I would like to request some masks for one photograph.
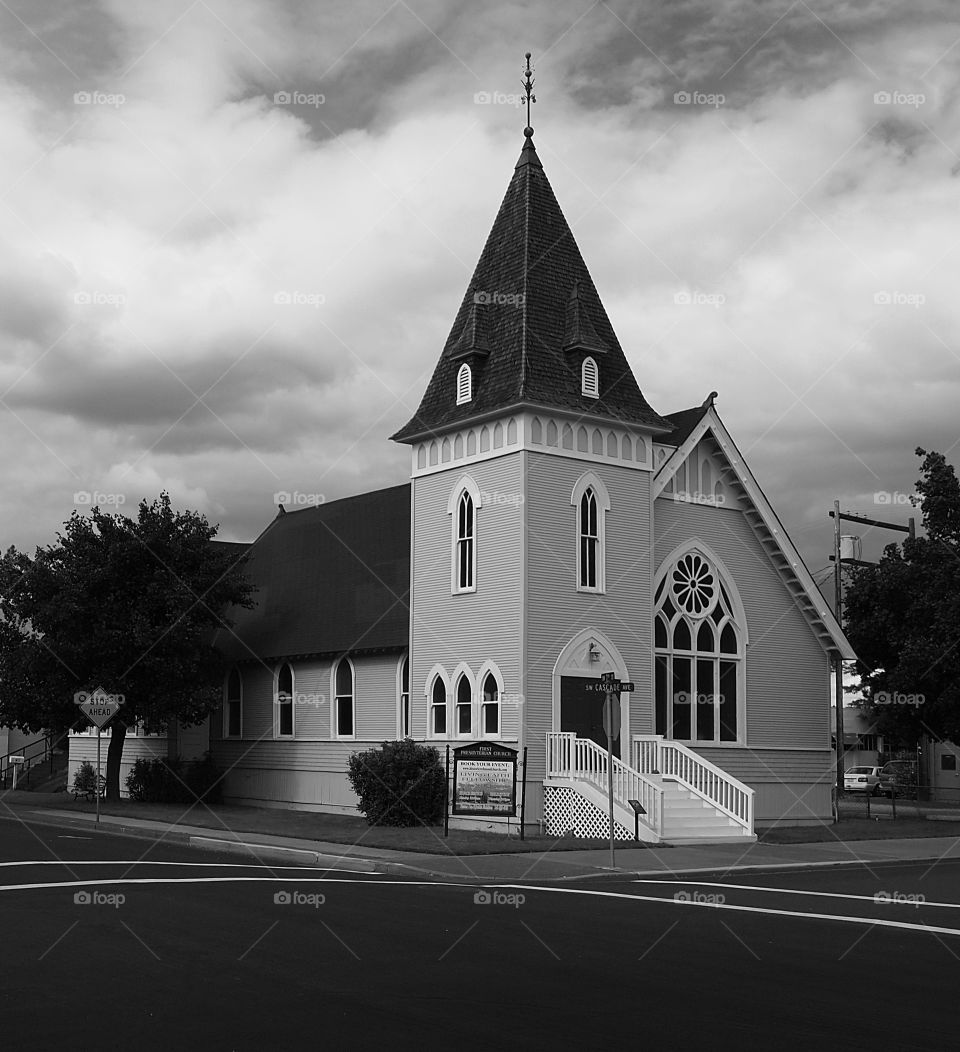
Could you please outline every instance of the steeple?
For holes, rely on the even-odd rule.
[[[636,382],[538,157],[529,120],[529,104],[534,101],[529,56],[526,69],[527,119],[523,146],[509,185],[430,382],[414,417],[392,438],[405,443],[451,428],[465,421],[523,407],[561,409],[669,432],[674,426],[650,407]],[[586,353],[599,360],[599,397],[583,394],[580,367]],[[457,375],[464,361],[478,365],[470,399],[457,404]]]

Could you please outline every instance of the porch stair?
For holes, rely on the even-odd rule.
[[[753,826],[753,790],[685,746],[653,735],[634,739],[635,767],[613,758],[613,784],[615,836],[622,841],[637,838],[650,843],[685,845],[756,841]],[[548,733],[546,777],[544,783],[546,824],[550,834],[561,835],[571,831],[581,836],[609,836],[607,753],[596,743],[567,732]],[[633,803],[641,805],[639,814],[634,813]]]

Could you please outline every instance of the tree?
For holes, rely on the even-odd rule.
[[[847,635],[858,656],[865,698],[859,707],[871,717],[879,733],[905,743],[915,743],[924,734],[960,742],[960,484],[954,470],[942,454],[917,448],[917,455],[923,458],[915,502],[921,506],[926,536],[887,546],[878,564],[852,570],[853,582],[846,596]]]
[[[151,504],[141,502],[136,520],[94,509],[87,518],[74,511],[54,545],[37,549],[33,559],[11,547],[0,560],[0,722],[34,732],[44,729],[61,731],[79,723],[75,695],[102,687],[107,693],[123,695],[124,704],[112,724],[106,771],[107,797],[118,800],[120,763],[127,726],[141,720],[147,732],[161,732],[170,720],[192,725],[200,722],[221,703],[222,664],[212,642],[215,628],[232,626],[225,614],[231,605],[251,608],[253,589],[244,576],[243,560],[211,543],[218,529],[197,512],[174,512],[166,492]]]

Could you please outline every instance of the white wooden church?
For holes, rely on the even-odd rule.
[[[247,550],[249,575],[259,589],[256,610],[237,612],[235,631],[217,639],[229,662],[222,711],[209,721],[208,744],[226,776],[226,796],[236,802],[352,813],[357,803],[345,775],[349,754],[402,736],[444,747],[491,740],[527,754],[525,823],[553,834],[606,835],[607,742],[596,680],[609,671],[635,688],[622,694],[614,763],[616,835],[634,837],[634,799],[641,803],[640,837],[657,843],[753,837],[756,824],[830,821],[833,768],[829,707],[831,662],[854,655],[812,578],[718,414],[712,392],[698,406],[663,416],[646,403],[538,158],[529,127],[519,160],[421,404],[393,439],[411,447],[411,479],[399,486],[278,515]],[[455,820],[515,833],[518,817]],[[131,737],[125,748],[125,767],[151,743]],[[206,747],[195,731],[181,732],[183,749]],[[91,738],[75,737],[74,762],[90,751]]]

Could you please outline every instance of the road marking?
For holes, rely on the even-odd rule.
[[[669,906],[706,908],[712,910],[723,910],[807,919],[815,919],[845,923],[895,928],[929,933],[960,936],[960,929],[946,928],[924,924],[839,914],[824,914],[722,903],[701,902],[694,900],[680,900],[655,896],[630,895],[625,893],[608,892],[591,889],[558,888],[539,886],[507,884],[491,884],[485,886],[528,891],[537,890],[563,894],[590,895],[656,903]]]
[[[642,879],[634,880],[633,883],[644,884],[665,885],[677,887],[684,886],[710,887],[763,892],[776,894],[825,897],[863,901],[881,905],[935,906],[933,907],[960,909],[960,903],[944,902],[926,900],[917,902],[899,901],[891,898],[886,900],[877,900],[875,896],[796,889],[783,889],[766,886],[758,886],[699,881],[695,880],[686,881],[680,878],[670,881],[664,880]]]
[[[261,869],[266,868],[262,864],[250,863],[225,863],[173,861],[129,860],[93,860],[64,861],[44,859],[29,861],[8,861],[0,862],[0,867],[33,866],[91,866],[95,865],[140,866],[170,866],[196,868],[202,867],[228,869],[246,868]],[[316,871],[316,866],[309,867],[270,865],[271,870],[283,869]]]
[[[526,884],[509,884],[492,881],[480,884],[446,881],[406,881],[380,879],[372,883],[349,878],[254,876],[218,876],[214,877],[177,877],[115,878],[6,885],[0,885],[0,892],[111,885],[250,883],[282,883],[294,880],[298,883],[369,884],[429,888],[440,886],[475,889],[480,887],[586,896],[683,907],[693,907],[805,919],[811,919],[898,929],[935,934],[960,936],[960,929],[899,921],[839,914],[812,913],[723,903],[711,903],[588,889],[561,888]]]

